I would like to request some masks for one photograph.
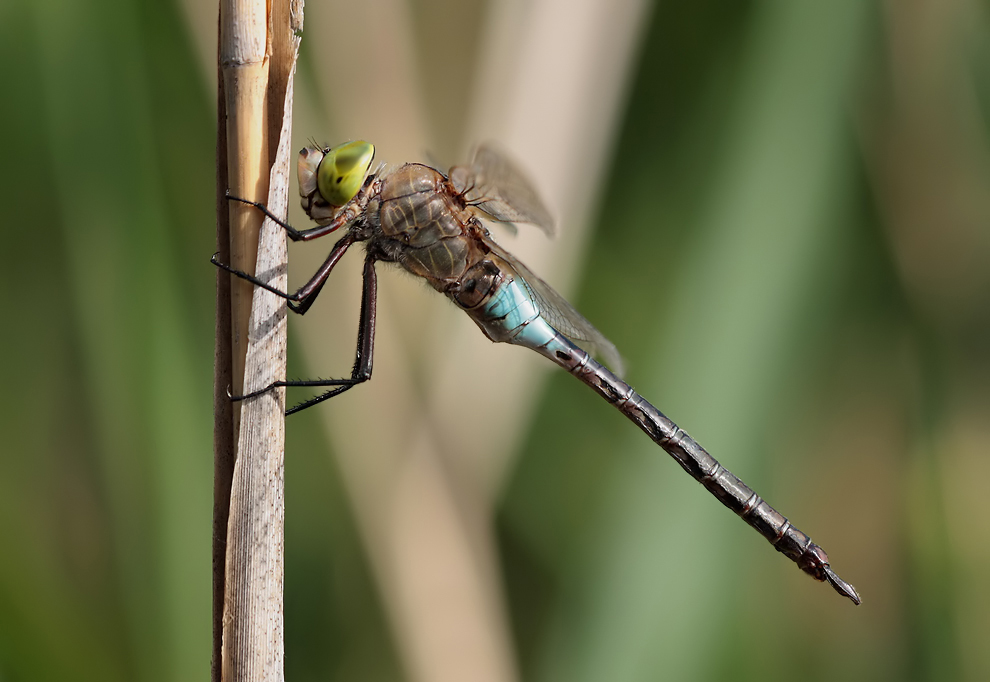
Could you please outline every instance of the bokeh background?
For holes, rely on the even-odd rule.
[[[607,0],[310,0],[296,85],[295,144],[372,139],[382,160],[456,162],[478,141],[495,139],[514,154],[560,220],[555,242],[522,225],[517,238],[495,228],[497,239],[568,296],[623,352],[631,383],[830,552],[834,567],[864,596],[859,608],[809,579],[709,496],[641,433],[580,383],[523,349],[492,345],[450,304],[407,276],[383,267],[374,381],[288,422],[286,478],[286,672],[288,680],[541,681],[712,680],[990,680],[990,516],[985,505],[990,469],[990,6],[976,0],[687,1]],[[212,397],[216,6],[194,0],[37,0],[0,3],[0,185],[3,195],[0,439],[0,680],[195,680],[209,677]],[[307,318],[290,322],[290,376],[344,376],[352,364],[361,258],[351,255]],[[330,247],[319,242],[292,247],[290,281],[301,284]]]

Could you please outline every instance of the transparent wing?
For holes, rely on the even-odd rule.
[[[586,319],[562,296],[521,262],[490,239],[485,240],[496,255],[510,264],[524,280],[542,316],[549,324],[578,345],[597,356],[617,375],[621,377],[624,373],[623,361],[615,345],[602,334]]]
[[[456,190],[463,194],[467,202],[498,221],[532,223],[552,237],[554,230],[554,220],[534,190],[529,179],[501,153],[489,145],[482,145],[476,151],[470,165],[451,167],[449,177]]]

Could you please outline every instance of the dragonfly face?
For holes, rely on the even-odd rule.
[[[339,208],[351,201],[361,188],[367,175],[375,154],[374,144],[359,140],[335,147],[322,149],[313,147],[304,148],[299,155],[297,170],[301,195],[304,200],[303,207],[319,224],[324,224],[333,218]]]

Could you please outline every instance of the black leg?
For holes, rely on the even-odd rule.
[[[373,173],[367,177],[361,189],[348,203],[341,207],[331,222],[327,224],[304,230],[298,230],[271,213],[265,204],[227,194],[228,200],[240,202],[255,207],[263,213],[274,222],[285,229],[289,237],[294,241],[307,241],[321,237],[337,230],[354,220],[364,212],[372,196],[378,192],[380,188],[376,182],[376,177]]]
[[[307,380],[301,381],[277,381],[264,388],[245,395],[231,397],[236,401],[255,397],[277,387],[329,387],[328,391],[303,402],[286,411],[287,416],[317,404],[342,393],[350,388],[371,378],[372,370],[376,314],[377,279],[374,267],[375,258],[369,253],[364,264],[363,291],[355,361],[350,379]],[[313,287],[312,297],[315,297],[325,281],[325,277]],[[317,281],[315,277],[310,283]]]
[[[229,201],[236,201],[256,208],[278,225],[284,228],[292,239],[295,241],[302,239],[303,231],[298,230],[270,212],[265,204],[242,198],[231,195],[228,189],[226,196]]]
[[[235,269],[230,266],[219,261],[216,254],[211,258],[211,262],[217,266],[270,292],[287,300],[290,310],[299,314],[304,314],[311,306],[322,289],[331,271],[349,247],[354,244],[356,238],[349,232],[336,243],[325,261],[311,279],[296,292],[291,294],[281,291],[256,277],[247,273]]]

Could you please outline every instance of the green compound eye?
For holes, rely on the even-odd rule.
[[[329,151],[322,160],[317,171],[317,182],[320,193],[327,202],[334,206],[342,206],[355,196],[360,189],[373,159],[375,150],[372,144],[359,140],[342,145]]]

